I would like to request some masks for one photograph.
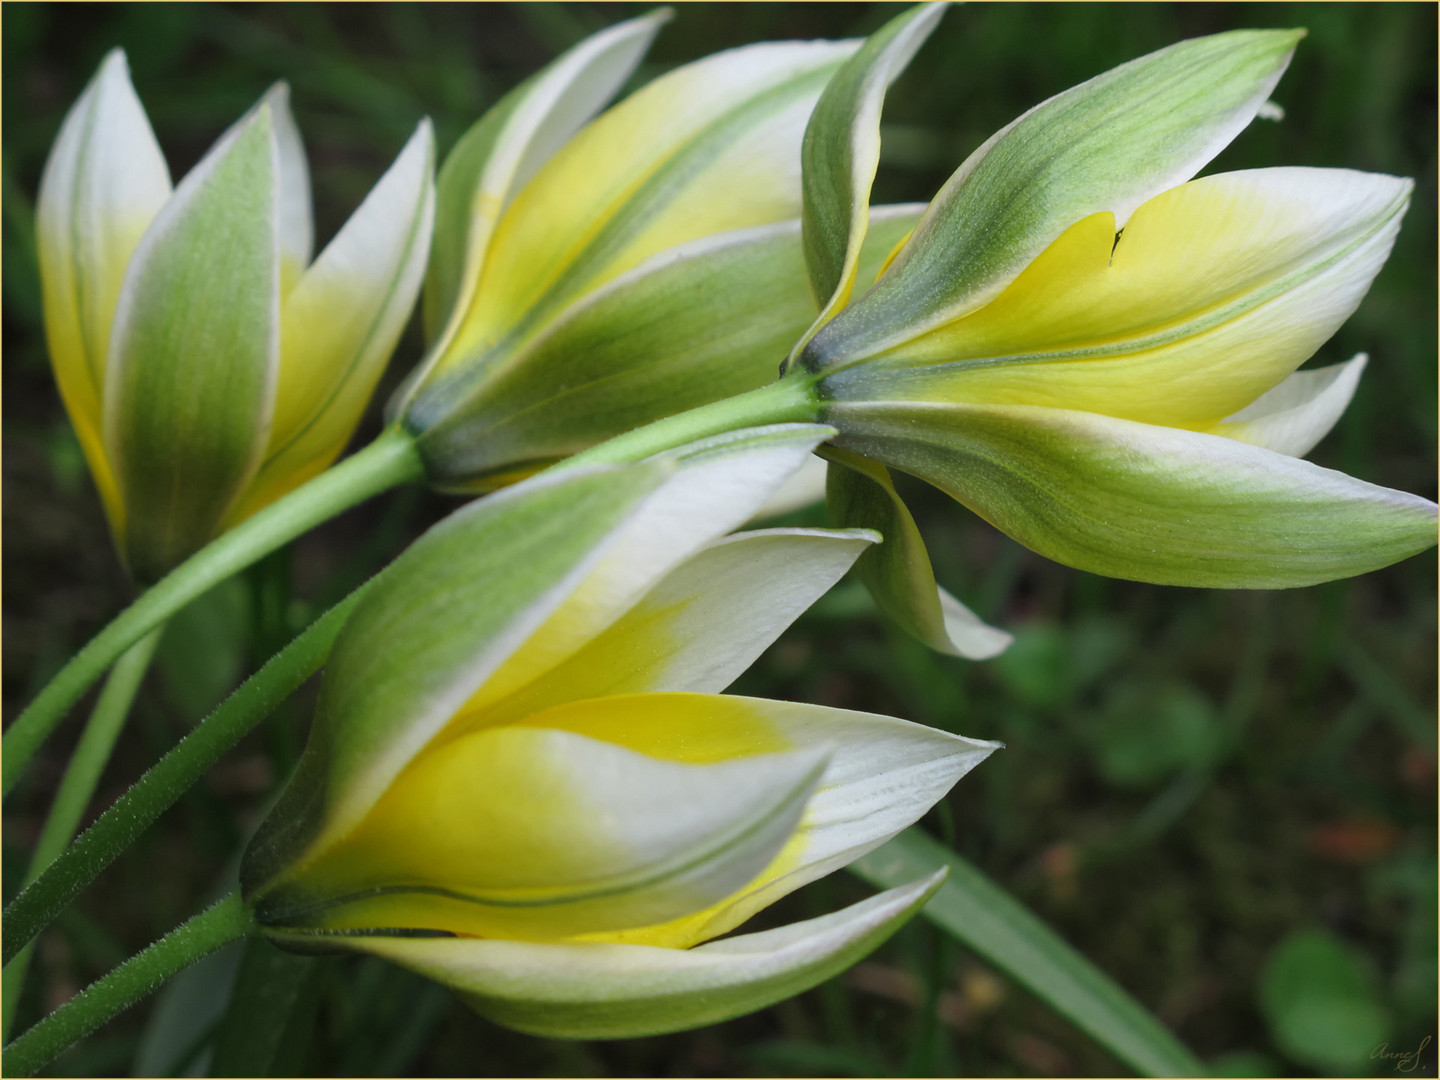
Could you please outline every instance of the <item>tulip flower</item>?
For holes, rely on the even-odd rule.
[[[1436,505],[1298,460],[1334,423],[1350,397],[1362,362],[1295,373],[1356,308],[1388,254],[1413,188],[1410,180],[1338,169],[1278,168],[1190,178],[1257,115],[1288,63],[1301,32],[1240,31],[1186,41],[1121,66],[1034,107],[977,149],[940,191],[869,292],[853,297],[878,146],[878,116],[885,89],[939,18],[939,7],[907,11],[873,37],[833,80],[816,108],[805,146],[806,256],[815,292],[830,299],[786,362],[791,392],[815,403],[808,417],[833,426],[829,497],[842,523],[879,529],[887,542],[862,557],[861,567],[882,606],[939,649],[983,656],[1004,643],[949,597],[938,595],[923,544],[890,479],[892,467],[940,488],[1028,547],[1058,562],[1110,576],[1164,584],[1265,588],[1311,584],[1382,567],[1436,543]]]
[[[777,359],[816,316],[801,249],[800,145],[810,113],[826,83],[858,42],[766,42],[722,52],[666,73],[581,129],[626,79],[668,14],[662,12],[617,25],[583,42],[497,103],[461,140],[440,171],[436,245],[425,287],[424,314],[431,349],[391,406],[391,413],[416,441],[432,483],[455,490],[492,489],[629,429],[773,382]],[[864,257],[873,277],[887,251],[914,226],[918,207],[881,209]]]
[[[155,579],[215,536],[326,468],[346,444],[409,315],[424,272],[434,207],[432,135],[426,121],[347,224],[313,263],[309,179],[298,132],[281,83],[223,137],[173,190],[166,164],[130,80],[123,52],[114,50],[67,116],[46,166],[38,199],[37,228],[46,328],[57,382],[100,493],[121,556],[138,579]]]
[[[829,432],[812,425],[780,425],[706,441],[635,465],[566,469],[474,502],[432,529],[385,572],[348,621],[327,665],[314,727],[296,776],[244,855],[240,880],[261,931],[288,948],[341,948],[382,956],[449,985],[486,1017],[527,1032],[574,1037],[618,1037],[677,1030],[748,1012],[813,985],[872,949],[926,900],[938,877],[895,889],[832,915],[773,930],[714,941],[784,894],[861,856],[914,821],[995,747],[891,718],[719,693],[876,538],[866,531],[774,530],[728,536]]]

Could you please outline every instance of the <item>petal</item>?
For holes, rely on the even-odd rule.
[[[1154,195],[1188,179],[1249,123],[1284,71],[1302,31],[1235,31],[1178,43],[1104,73],[1033,108],[982,145],[947,182],[878,287],[815,337],[802,360],[812,371],[842,365],[879,352],[964,315],[990,301],[1066,229],[1090,215],[1108,210],[1122,226],[1134,209]]]
[[[355,827],[398,775],[487,677],[538,628],[577,584],[624,521],[667,477],[662,465],[580,471],[539,478],[464,507],[427,531],[382,574],[350,617],[329,659],[312,730],[294,778],[246,851],[240,874],[247,896],[258,892],[291,864],[317,854]]]
[[[570,304],[657,253],[712,234],[786,220],[800,211],[799,144],[813,104],[837,64],[856,47],[851,43],[764,43],[717,54],[661,77],[594,122],[561,149],[520,194],[500,222],[470,310],[435,371],[461,366],[482,370],[516,348]]]
[[[743,533],[716,541],[671,572],[613,624],[541,678],[486,709],[456,718],[455,729],[517,722],[558,704],[609,695],[665,691],[718,693],[744,672],[765,649],[847,571],[861,551],[875,541],[874,533],[792,529]]]
[[[182,182],[151,225],[131,259],[118,301],[105,384],[104,437],[126,505],[125,549],[131,568],[142,580],[158,576],[208,541],[260,462],[273,409],[278,351],[278,155],[269,105],[264,103],[222,137]]]
[[[519,469],[529,471],[654,420],[772,383],[778,360],[815,317],[815,305],[805,278],[798,222],[792,221],[703,238],[659,254],[584,298],[518,354],[474,381],[460,373],[431,380],[408,406],[405,422],[416,433],[431,479],[449,487],[493,486]],[[872,275],[893,244],[912,229],[920,207],[876,207],[872,233],[862,253],[861,272]]]
[[[827,465],[820,457],[812,455],[766,502],[757,512],[753,521],[759,522],[788,515],[821,503],[825,498]]]
[[[1362,352],[1346,363],[1295,373],[1244,409],[1211,428],[1209,432],[1296,457],[1303,457],[1329,432],[1349,404],[1368,359]]]
[[[47,335],[56,379],[116,532],[122,528],[122,510],[115,481],[101,445],[101,400],[112,321],[126,266],[143,233],[172,193],[169,173],[152,130],[131,83],[124,53],[118,49],[109,52],[83,95],[68,112],[44,169],[36,209],[36,226]]]
[[[549,474],[472,504],[432,529],[392,564],[351,617],[329,660],[314,727],[295,779],[249,849],[241,874],[248,894],[287,865],[325,849],[363,819],[393,780],[465,707],[476,711],[541,677],[626,613],[666,574],[707,543],[740,525],[830,429],[812,425],[787,425],[713,440],[638,466]]]
[[[750,756],[786,750],[828,752],[830,758],[798,830],[783,852],[746,886],[710,907],[678,919],[625,931],[588,935],[586,939],[683,947],[723,934],[786,894],[862,856],[920,818],[962,777],[1001,745],[969,739],[890,717],[801,704],[731,696],[683,694],[641,694],[571,703],[525,718],[523,724],[575,732],[659,758],[694,763],[761,759]]]
[[[758,1009],[813,987],[867,955],[916,912],[943,881],[941,874],[889,891],[832,914],[766,932],[736,937],[686,951],[634,945],[592,944],[533,944],[507,941],[368,938],[346,942],[348,946],[393,961],[454,988],[479,1013],[499,1023],[536,1035],[571,1038],[618,1038],[656,1034],[712,1024]]]
[[[1051,405],[1173,426],[1208,426],[1235,412],[1281,381],[1314,352],[1354,311],[1390,251],[1413,185],[1406,179],[1342,170],[1280,168],[1209,176],[1173,189],[1140,206],[1117,240],[1107,213],[1084,220],[1065,233],[996,300],[974,314],[826,382],[829,392],[849,397],[926,399],[979,403]]]
[[[309,265],[313,249],[313,225],[310,177],[302,140],[289,105],[289,85],[280,81],[267,93],[264,99],[270,106],[278,152],[279,234],[282,296],[287,296]]]
[[[797,469],[827,430],[814,425],[778,425],[773,429],[754,429],[696,443],[663,457],[680,468],[629,516],[557,610],[465,703],[466,711],[478,713],[548,673],[632,609],[657,583],[702,547],[745,523],[775,488]]]
[[[615,25],[582,41],[508,94],[473,125],[448,156],[439,175],[436,240],[426,280],[423,309],[426,335],[430,341],[449,336],[468,307],[497,222],[516,194],[573,134],[606,105],[629,77],[671,12],[664,9]]]
[[[543,940],[649,924],[707,907],[743,886],[772,861],[793,832],[826,762],[823,752],[769,754],[713,764],[677,763],[562,730],[547,730],[542,722],[532,727],[491,729],[431,746],[406,768],[359,826],[319,857],[298,867],[256,900],[257,917],[262,923],[330,932],[431,929],[478,936]]]
[[[1105,575],[1157,583],[1223,588],[1276,588],[1312,584],[1377,569],[1435,544],[1435,504],[1231,439],[1078,412],[1023,406],[887,404],[833,408],[831,419],[842,431],[839,446],[923,478],[946,491],[1026,546],[1058,562]]]
[[[901,73],[936,26],[946,7],[942,4],[919,5],[894,18],[867,39],[861,49],[843,65],[821,95],[808,126],[802,150],[802,180],[804,192],[805,253],[812,289],[823,310],[810,331],[795,348],[797,353],[817,330],[848,302],[854,285],[861,247],[867,233],[869,196],[880,157],[880,117],[886,89]]]
[[[910,634],[939,652],[975,660],[989,659],[1003,652],[1014,641],[1011,635],[985,623],[936,584],[929,556],[918,528],[883,466],[839,451],[826,451],[831,463],[827,495],[830,510],[837,523],[879,531],[884,541],[861,555],[858,571],[881,610]]]
[[[423,276],[434,212],[433,137],[429,122],[425,120],[358,209],[287,296],[282,306],[279,386],[266,459],[245,500],[231,515],[239,521],[326,468],[347,444],[408,320]]]

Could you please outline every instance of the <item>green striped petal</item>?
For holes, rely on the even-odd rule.
[[[624,615],[659,581],[698,549],[742,524],[829,430],[815,425],[791,425],[707,441],[641,465],[546,475],[470,505],[434,527],[392,564],[351,617],[331,656],[310,739],[295,779],[248,851],[241,878],[252,895],[303,858],[313,858],[361,822],[399,774],[442,730],[449,739],[483,726],[486,709],[549,672]]]
[[[455,384],[434,395],[438,417],[416,439],[431,479],[443,487],[462,490],[497,486],[616,435],[663,417],[764,386],[774,379],[778,359],[813,320],[816,307],[806,284],[798,221],[791,221],[707,237],[655,256],[578,302],[511,361],[469,390]],[[858,262],[862,292],[892,249],[914,226],[922,207],[875,207],[873,225]]]
[[[811,286],[822,311],[811,330],[795,348],[797,354],[819,328],[850,300],[867,227],[870,193],[880,156],[880,115],[886,89],[898,77],[938,23],[945,10],[945,4],[920,5],[896,17],[867,39],[861,49],[842,66],[820,97],[807,128],[802,150],[805,255]]]
[[[670,762],[605,741],[544,726],[543,719],[534,726],[487,729],[429,747],[400,774],[365,819],[336,843],[291,874],[288,883],[261,896],[255,910],[261,923],[329,935],[436,929],[473,936],[547,940],[648,925],[708,907],[745,885],[767,866],[790,838],[825,767],[824,752],[779,753],[713,763]]]
[[[1182,42],[1128,63],[1054,97],[1027,112],[976,150],[944,186],[878,286],[814,337],[800,361],[811,371],[841,366],[882,351],[973,311],[992,299],[1066,229],[1088,216],[1108,210],[1122,228],[1132,211],[1152,196],[1187,180],[1250,123],[1284,71],[1301,31],[1236,31]]]
[[[284,297],[294,288],[309,265],[313,251],[314,233],[311,188],[308,165],[300,133],[290,108],[288,83],[279,82],[269,91],[264,99],[269,105],[277,144],[279,201],[278,224],[280,255],[281,292]]]
[[[874,950],[917,911],[943,882],[943,872],[825,916],[773,930],[712,942],[690,950],[611,944],[547,944],[469,939],[364,938],[349,943],[349,947],[390,960],[451,987],[479,1013],[499,1023],[531,1034],[564,1038],[628,1038],[705,1026],[760,1009],[817,985]]]
[[[36,209],[37,244],[47,338],[56,379],[117,536],[123,531],[123,507],[101,439],[102,397],[112,323],[126,268],[143,234],[171,194],[170,172],[130,80],[124,52],[117,49],[107,54],[94,78],[67,114],[42,175]]]
[[[1296,457],[1303,457],[1331,430],[1351,400],[1368,360],[1367,354],[1361,353],[1345,363],[1295,373],[1243,409],[1210,428],[1209,432]]]
[[[597,548],[663,480],[666,470],[659,465],[577,473],[535,481],[468,505],[429,530],[383,573],[349,620],[330,658],[309,740],[293,780],[245,853],[240,876],[248,897],[261,893],[309,852],[319,850],[357,825],[404,767],[433,738],[471,694],[552,612],[595,556]]]
[[[281,312],[281,347],[275,412],[263,464],[243,500],[231,511],[230,522],[238,522],[323,470],[340,454],[360,420],[410,315],[424,270],[434,213],[433,138],[429,122],[425,120],[358,209],[284,299]]]
[[[844,575],[862,551],[878,538],[872,532],[779,529],[742,533],[716,541],[673,570],[611,626],[539,679],[492,706],[485,717],[488,724],[511,723],[566,702],[611,695],[669,691],[719,693],[741,674],[793,622]]]
[[[796,218],[800,208],[798,148],[807,118],[827,79],[855,46],[851,42],[764,43],[717,54],[662,76],[589,125],[559,151],[522,190],[500,220],[465,316],[403,406],[407,428],[422,432],[448,413],[453,403],[513,359],[571,305],[658,254],[708,236]]]
[[[934,483],[1020,542],[1051,559],[1091,572],[1154,583],[1223,588],[1275,588],[1307,585],[1366,572],[1413,555],[1436,543],[1436,505],[1422,498],[1386,489],[1277,453],[1231,439],[1080,412],[1029,406],[978,406],[914,403],[836,405],[825,417],[842,430],[839,446]]]
[[[436,238],[426,278],[423,311],[426,336],[432,343],[452,332],[468,308],[499,217],[528,180],[582,126],[606,105],[633,71],[670,14],[664,9],[613,26],[584,40],[509,93],[473,125],[448,156],[439,175]]]
[[[834,519],[843,525],[876,530],[884,541],[862,554],[856,569],[882,611],[903,629],[936,651],[975,660],[989,659],[1006,650],[1014,638],[1009,634],[985,623],[950,594],[937,586],[926,547],[916,524],[896,490],[887,469],[876,463],[834,449],[825,451],[831,462],[827,485],[827,504]]]
[[[265,102],[223,137],[182,182],[151,225],[131,259],[118,301],[105,384],[104,438],[126,508],[123,550],[132,571],[143,580],[156,578],[208,541],[260,463],[271,420],[279,350],[278,152],[270,106]]]
[[[864,855],[919,819],[965,775],[1001,746],[997,743],[973,740],[895,718],[802,704],[726,695],[647,693],[571,703],[527,718],[525,725],[571,731],[668,761],[699,763],[740,759],[762,762],[766,753],[811,751],[828,753],[827,762],[799,826],[776,859],[752,880],[709,907],[669,921],[623,930],[586,932],[585,940],[687,948],[732,930],[780,898]]]

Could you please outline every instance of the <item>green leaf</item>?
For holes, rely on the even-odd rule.
[[[1310,929],[1293,931],[1271,952],[1260,985],[1260,1005],[1275,1043],[1289,1057],[1311,1068],[1342,1073],[1367,1067],[1372,1053],[1391,1031],[1390,1020],[1377,995],[1373,975],[1366,967],[1363,958],[1351,947],[1325,930]]]
[[[978,955],[1021,984],[1142,1075],[1165,1076],[1204,1076],[1204,1068],[1151,1014],[1006,892],[964,859],[914,827],[852,865],[852,871],[877,886],[887,886],[947,867],[950,875],[921,913]]]
[[[179,612],[168,623],[158,651],[157,664],[164,677],[164,690],[167,700],[187,721],[204,715],[234,687],[241,673],[249,630],[246,590],[243,581],[232,579],[219,585]]]
[[[313,1032],[324,959],[298,956],[279,949],[258,935],[245,941],[227,1007],[215,1036],[214,1055],[207,1075],[214,1077],[260,1077],[299,1075],[303,1068],[304,1051]]]
[[[1024,114],[981,146],[948,181],[878,287],[820,332],[805,351],[804,363],[814,371],[873,354],[975,309],[994,297],[1066,229],[1091,214],[1109,210],[1122,227],[1132,211],[1148,198],[1188,179],[1246,127],[1280,78],[1303,31],[1234,31],[1179,43],[1123,65],[1052,98]]]
[[[825,452],[831,463],[827,479],[827,504],[836,522],[844,526],[873,529],[881,533],[884,541],[866,551],[857,562],[857,570],[883,612],[913,636],[939,652],[975,659],[988,659],[1002,653],[1013,639],[1007,632],[990,627],[937,585],[921,534],[883,466],[834,450]]]
[[[146,234],[130,263],[117,310],[106,379],[104,428],[109,453],[116,466],[124,507],[124,547],[131,569],[142,579],[156,578],[210,540],[226,510],[258,467],[272,410],[278,362],[279,300],[277,149],[269,106],[264,104],[234,128],[182,182]]]

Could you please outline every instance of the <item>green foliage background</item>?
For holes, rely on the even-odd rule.
[[[1352,582],[1276,594],[1213,593],[1112,582],[1047,564],[918,484],[910,494],[944,583],[1019,639],[1002,660],[978,665],[937,657],[880,623],[856,584],[835,590],[741,680],[738,691],[886,712],[1009,744],[960,786],[927,823],[1044,917],[1225,1073],[1389,1075],[1376,1045],[1407,1053],[1436,1031],[1436,565],[1433,553]],[[121,44],[177,179],[274,79],[288,79],[313,166],[319,242],[334,234],[424,114],[435,118],[442,154],[500,93],[587,33],[643,9],[638,5],[8,5],[3,6],[4,704],[11,716],[130,595],[46,366],[34,254],[33,193],[60,120],[107,48]],[[953,10],[889,98],[878,200],[926,200],[970,150],[1029,105],[1113,65],[1181,38],[1241,26],[1307,26],[1310,33],[1276,95],[1285,121],[1255,123],[1211,169],[1317,164],[1413,175],[1418,191],[1394,255],[1361,309],[1316,359],[1330,364],[1365,349],[1373,361],[1349,414],[1312,458],[1375,482],[1435,497],[1436,383],[1436,8],[1428,4],[973,5]],[[488,1026],[433,986],[371,960],[292,961],[264,946],[243,962],[273,967],[288,997],[241,1004],[288,1021],[267,1038],[215,1025],[241,955],[222,952],[154,1004],[111,1025],[54,1066],[56,1074],[162,1074],[210,1065],[217,1074],[416,1075],[1021,1075],[1113,1073],[1118,1065],[1029,997],[918,922],[850,975],[766,1012],[701,1032],[615,1044],[541,1042]],[[202,601],[171,630],[92,811],[98,812],[263,656],[454,504],[405,491],[344,516]],[[309,700],[300,700],[235,752],[44,936],[20,1023],[26,1023],[186,916],[233,878],[235,856],[302,745]],[[682,4],[638,79],[718,49],[761,39],[868,34],[895,11],[891,5]],[[4,814],[4,868],[9,897],[80,723],[77,712]],[[842,874],[766,913],[768,923],[806,917],[864,895]],[[393,362],[391,385],[420,354],[413,326]],[[1419,1056],[1419,1072],[1434,1072],[1434,1043]]]

